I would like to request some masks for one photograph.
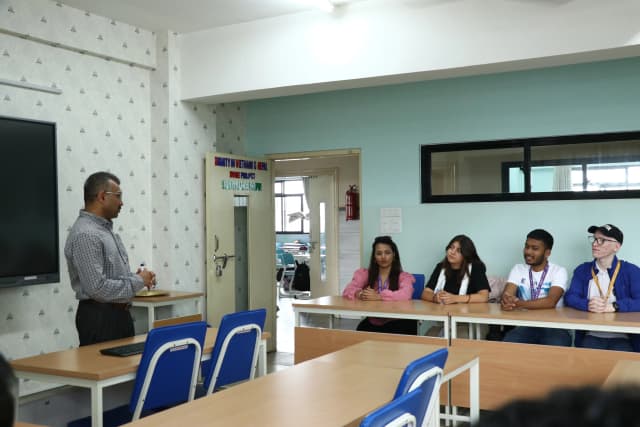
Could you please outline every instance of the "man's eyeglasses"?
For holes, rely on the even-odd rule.
[[[588,236],[588,238],[589,242],[593,245],[595,242],[598,246],[602,246],[605,242],[617,242],[617,241],[613,239],[609,239],[601,238],[593,236]]]
[[[110,194],[115,196],[119,199],[122,199],[122,192],[117,192],[105,191],[105,194]]]

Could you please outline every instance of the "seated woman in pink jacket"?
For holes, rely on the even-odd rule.
[[[380,236],[375,238],[372,247],[372,252],[368,269],[360,268],[354,273],[352,281],[347,285],[343,292],[343,297],[351,299],[392,301],[403,300],[408,300],[412,298],[414,278],[412,274],[403,272],[397,246],[389,236]],[[417,335],[417,324],[416,320],[397,319],[364,318],[358,326],[356,330],[363,331]]]

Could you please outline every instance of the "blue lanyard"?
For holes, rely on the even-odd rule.
[[[537,289],[534,285],[532,270],[530,266],[529,273],[530,286],[531,296],[531,300],[537,300],[541,290],[541,289],[549,269],[549,264],[547,263],[540,278],[538,282]]]
[[[383,292],[381,291],[388,288],[389,281],[388,278],[383,283],[380,277],[378,277],[378,293],[379,293]]]

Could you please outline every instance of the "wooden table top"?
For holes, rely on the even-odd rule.
[[[402,373],[400,369],[386,368],[375,368],[363,365],[351,364],[338,366],[328,363],[310,361],[233,387],[139,420],[130,424],[137,426],[152,426],[157,427],[182,425],[197,426],[250,426],[263,425],[287,427],[304,425],[310,427],[340,426],[348,424],[391,399]]]
[[[344,349],[333,354],[298,364],[291,368],[271,374],[194,401],[139,420],[131,424],[137,426],[216,425],[252,426],[256,425],[293,426],[303,425],[312,427],[339,426],[350,424],[391,399],[407,362],[441,347],[421,344],[389,342],[364,342],[354,346],[351,351]],[[373,351],[377,352],[363,360],[361,356]]]
[[[483,304],[455,304],[447,306],[450,314],[453,317],[457,316],[484,319],[503,319],[525,321],[539,321],[557,323],[578,323],[587,325],[591,324],[596,325],[608,325],[640,327],[640,312],[610,313],[594,313],[578,310],[568,307],[532,310],[523,309],[510,311],[503,311],[498,303],[485,303]]]
[[[442,348],[446,348],[446,346],[410,343],[406,342],[364,341],[314,359],[321,362],[339,364],[360,364],[373,367],[392,368],[403,370],[409,363],[419,358]],[[449,354],[444,369],[445,375],[459,368],[478,356],[478,352],[472,349],[448,347]]]
[[[307,308],[334,310],[342,310],[371,312],[419,315],[426,314],[447,317],[449,312],[447,306],[416,299],[399,301],[365,301],[357,299],[351,300],[341,296],[327,296],[308,300],[297,300],[291,303],[294,309],[298,308],[302,309]]]
[[[634,360],[619,360],[616,364],[604,383],[604,387],[613,387],[625,384],[631,384],[640,385],[640,361]]]
[[[14,370],[99,381],[130,373],[136,372],[141,359],[141,355],[122,357],[107,356],[100,353],[101,349],[143,341],[147,338],[145,334],[128,338],[100,343],[76,348],[19,359],[10,362]],[[207,328],[203,354],[211,353],[214,345],[218,328]],[[262,339],[268,339],[272,335],[268,332],[263,332]]]
[[[201,297],[205,294],[201,292],[186,292],[169,290],[168,294],[159,296],[135,297],[131,300],[134,302],[141,302],[145,303],[158,302],[167,302],[198,297]],[[161,288],[156,290],[162,290]]]
[[[100,349],[140,342],[146,340],[146,334],[128,338],[100,343],[86,346],[19,359],[11,361],[12,367],[16,370],[75,378],[87,379],[96,381],[136,372],[141,359],[141,355],[122,357],[107,356],[100,353]],[[203,353],[212,351],[218,329],[208,327]]]

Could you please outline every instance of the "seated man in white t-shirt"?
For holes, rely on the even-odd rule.
[[[536,229],[528,233],[523,252],[526,264],[518,264],[513,267],[509,275],[501,301],[502,309],[508,311],[521,308],[526,309],[546,309],[562,306],[562,297],[565,291],[567,283],[567,273],[565,268],[551,263],[548,261],[553,245],[553,237],[546,230]],[[530,327],[520,326],[508,331],[503,340],[509,342],[566,346],[571,346],[571,336],[567,330],[562,329]]]

